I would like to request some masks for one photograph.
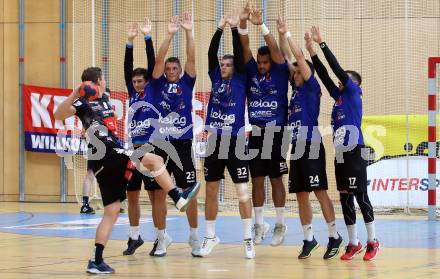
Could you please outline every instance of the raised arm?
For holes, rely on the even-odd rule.
[[[124,63],[124,74],[125,82],[127,86],[132,83],[133,61],[133,42],[138,33],[138,25],[135,23],[133,23],[128,26],[127,35],[127,40],[125,52]]]
[[[170,20],[168,24],[168,31],[163,42],[162,43],[158,51],[152,76],[153,76],[154,80],[159,78],[163,75],[165,66],[165,57],[167,53],[173,37],[178,31],[180,29],[179,18],[178,16],[173,16]]]
[[[231,15],[227,17],[227,23],[230,25],[232,33],[233,51],[234,61],[234,65],[235,71],[242,73],[245,73],[245,66],[243,56],[243,51],[242,46],[240,41],[240,37],[237,29],[239,22],[239,16],[237,15]]]
[[[313,26],[312,29],[312,37],[314,41],[318,43],[324,54],[324,55],[332,70],[343,85],[345,85],[349,78],[348,74],[344,71],[331,51],[327,45],[324,41],[320,32],[319,27]]]
[[[184,30],[185,30],[186,38],[186,51],[187,59],[185,67],[185,71],[189,76],[193,78],[196,77],[196,68],[195,63],[196,65],[195,54],[195,44],[193,34],[193,23],[191,13],[190,15],[187,11],[182,15],[181,20],[181,25]]]
[[[270,32],[266,25],[264,24],[261,10],[257,9],[253,9],[250,16],[250,20],[254,25],[258,25],[261,32],[268,47],[270,51],[272,61],[273,61],[278,64],[283,64],[285,60],[273,36]]]
[[[155,64],[155,56],[153,43],[151,37],[152,26],[151,21],[148,17],[145,17],[144,22],[140,29],[144,36],[145,44],[146,44],[147,66],[147,78],[151,78]]]
[[[209,66],[209,71],[213,70],[217,67],[219,67],[218,53],[219,45],[220,47],[220,42],[223,32],[224,27],[226,26],[226,22],[225,18],[221,18],[219,22],[218,27],[211,40],[211,41],[208,52]]]
[[[305,57],[302,51],[296,43],[292,40],[290,32],[286,32],[285,31],[284,36],[289,46],[290,50],[293,54],[298,65],[300,72],[305,80],[309,79],[312,73],[310,68],[307,63],[305,59]],[[279,19],[279,25],[285,26],[284,27],[286,31],[287,29],[285,20],[281,17]]]
[[[76,111],[75,107],[72,106],[75,100],[79,97],[78,88],[76,88],[58,107],[54,113],[54,115],[55,119],[59,120],[63,120],[74,115],[75,115]]]
[[[248,32],[247,25],[247,20],[248,20],[250,16],[251,10],[249,2],[247,2],[245,6],[242,9],[239,16],[240,20],[238,31],[240,35],[240,41],[242,46],[244,63],[246,64],[251,60],[253,56],[250,47]]]
[[[326,68],[320,60],[313,47],[313,40],[310,33],[306,32],[304,37],[305,41],[305,46],[311,56],[312,62],[317,73],[327,90],[334,99],[337,96],[333,96],[335,91],[333,90],[337,89],[337,87],[334,83],[330,77]]]

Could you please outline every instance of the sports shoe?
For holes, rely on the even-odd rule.
[[[203,257],[209,255],[212,251],[212,250],[216,245],[220,243],[220,239],[216,236],[213,238],[204,238],[200,251],[200,255]]]
[[[100,263],[99,265],[97,264],[93,261],[89,260],[87,268],[87,272],[89,273],[96,274],[111,274],[115,272],[115,270],[109,266],[104,262]]]
[[[140,235],[137,240],[134,240],[130,237],[127,242],[127,248],[124,252],[123,250],[123,255],[131,255],[135,253],[136,249],[140,247],[140,246],[144,244],[144,242],[141,237]]]
[[[359,242],[358,243],[356,246],[350,243],[345,247],[345,253],[341,256],[341,260],[349,260],[353,259],[355,255],[361,253],[364,249],[363,245]]]
[[[191,254],[194,257],[201,257],[200,250],[201,250],[199,240],[197,239],[189,238],[188,244],[190,245],[191,249],[192,249]]]
[[[254,243],[250,237],[249,239],[245,239],[243,242],[245,249],[245,256],[247,259],[251,259],[255,258],[255,252]]]
[[[158,245],[158,240],[159,242],[158,238],[156,238],[154,243],[153,246],[152,250],[149,252],[149,256],[154,256],[154,254],[156,250]]]
[[[329,242],[327,246],[327,249],[323,257],[325,259],[331,259],[338,255],[341,247],[343,245],[343,241],[342,237],[341,237],[338,232],[338,236],[340,236],[336,239],[332,237],[329,237]]]
[[[367,242],[366,250],[365,254],[363,258],[364,261],[369,261],[374,259],[377,255],[380,245],[379,241],[376,239],[372,242]]]
[[[265,223],[261,224],[254,224],[253,228],[254,234],[254,244],[256,245],[261,244],[270,228],[270,226],[268,223]]]
[[[305,259],[310,257],[311,256],[311,252],[315,250],[319,247],[319,245],[314,236],[312,241],[303,240],[304,243],[300,254],[298,257],[298,259]]]
[[[171,245],[172,241],[172,238],[167,234],[165,234],[163,238],[159,238],[158,241],[158,243],[155,251],[154,252],[154,256],[157,257],[162,257],[166,256],[167,252],[167,248]]]
[[[287,226],[282,224],[276,224],[274,229],[272,238],[271,242],[271,246],[277,246],[281,245],[284,241],[285,238],[285,234],[287,230]]]
[[[178,201],[175,205],[177,209],[181,212],[185,212],[190,202],[197,194],[200,189],[201,183],[197,182],[190,187],[180,192],[180,197]]]
[[[85,204],[81,207],[80,212],[82,214],[95,214],[95,210],[91,207],[90,206],[89,204]]]

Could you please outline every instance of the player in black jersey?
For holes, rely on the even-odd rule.
[[[106,109],[101,98],[90,101],[83,97],[79,97],[78,89],[73,91],[59,106],[54,115],[56,119],[63,120],[74,115],[79,117],[86,131],[86,136],[91,146],[88,150],[88,159],[95,160],[93,172],[98,182],[104,207],[104,214],[96,232],[94,254],[87,267],[87,272],[99,274],[114,273],[114,269],[107,265],[103,260],[103,251],[120,211],[120,202],[126,199],[126,186],[131,177],[136,166],[132,161],[140,161],[138,168],[149,170],[163,190],[170,196],[180,211],[185,211],[190,201],[198,192],[200,184],[196,183],[191,187],[184,191],[174,186],[170,176],[164,166],[162,158],[149,152],[137,157],[138,152],[131,152],[123,149],[118,138],[105,123],[103,115]],[[99,96],[101,97],[106,87],[105,79],[100,68],[90,67],[83,71],[82,80],[94,82],[99,88]]]

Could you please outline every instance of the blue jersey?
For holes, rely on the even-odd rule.
[[[212,84],[212,89],[208,105],[206,123],[208,131],[218,134],[225,134],[235,136],[237,136],[240,131],[244,136],[246,95],[246,75],[236,72],[233,75],[232,79],[228,80],[223,80],[221,77],[220,68],[218,65],[214,70],[210,71],[209,74]]]
[[[158,79],[152,79],[151,82],[153,93],[153,103],[158,110],[160,114],[157,122],[158,126],[154,134],[154,138],[169,139],[193,139],[192,103],[193,91],[196,79],[191,77],[185,72],[178,82],[174,83],[167,80],[165,76],[163,76]]]
[[[360,87],[353,82],[350,77],[344,87],[343,92],[336,88],[331,94],[335,101],[332,112],[331,119],[331,123],[333,127],[334,139],[335,145],[354,145],[363,145],[364,143],[363,135],[361,130],[362,114],[362,97],[361,99],[362,92]],[[349,141],[350,133],[354,129],[358,131],[358,135],[354,134],[351,136],[355,137]]]
[[[131,82],[127,86],[129,96],[129,101],[128,124],[128,135],[130,140],[132,144],[143,144],[149,142],[153,130],[152,128],[151,121],[152,115],[156,115],[155,110],[152,106],[151,93],[151,86],[149,82],[141,92],[137,92]]]
[[[287,118],[287,110],[288,104],[287,95],[288,91],[289,69],[287,63],[279,64],[272,62],[270,72],[263,76],[258,73],[257,67],[257,63],[253,58],[246,64],[246,68],[248,75],[248,90],[247,94],[248,100],[248,109],[249,121],[251,125],[265,126],[266,124],[271,122],[278,126],[285,126]]]
[[[298,140],[307,141],[315,141],[313,142],[321,141],[321,137],[318,128],[318,120],[320,109],[320,103],[321,91],[320,86],[313,73],[307,81],[306,79],[301,87],[296,87],[293,80],[291,81],[292,89],[292,95],[289,107],[288,116],[289,125],[292,130],[292,143],[294,143]]]

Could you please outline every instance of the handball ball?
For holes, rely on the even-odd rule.
[[[79,91],[79,96],[82,97],[83,97],[90,101],[94,100],[98,98],[99,98],[99,87],[94,83],[90,81],[86,81],[81,84]]]

